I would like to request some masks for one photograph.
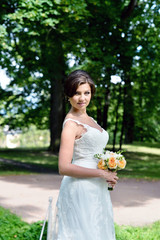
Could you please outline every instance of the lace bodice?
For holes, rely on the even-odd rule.
[[[93,156],[98,153],[102,153],[104,148],[105,148],[109,138],[109,136],[108,134],[103,128],[101,132],[98,128],[92,127],[89,125],[80,122],[80,121],[73,119],[69,118],[65,120],[63,125],[68,121],[73,121],[80,125],[84,126],[84,127],[86,130],[86,132],[82,134],[82,136],[78,139],[75,140],[74,146],[73,159],[72,163],[78,165],[86,167],[95,168],[97,168],[97,159]]]
[[[57,211],[54,223],[54,227],[53,236],[52,240],[116,240],[115,236],[113,216],[112,206],[109,192],[107,183],[105,179],[98,177],[91,177],[83,178],[67,176],[64,176],[61,185],[58,199],[57,204]],[[82,130],[80,135],[78,131],[77,138],[74,143],[73,164],[87,168],[97,168],[97,159],[93,156],[98,153],[102,153],[107,143],[108,139],[108,133],[104,130],[100,131],[100,127],[94,124],[95,128],[88,125],[80,122],[76,120],[68,118],[64,121],[64,125],[68,121],[73,121],[77,124],[82,126],[77,130]]]

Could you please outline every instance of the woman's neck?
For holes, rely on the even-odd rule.
[[[80,118],[84,118],[88,117],[86,110],[87,109],[80,111],[81,110],[77,110],[73,108],[71,108],[69,112],[69,114],[73,114],[72,115]]]

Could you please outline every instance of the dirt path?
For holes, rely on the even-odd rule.
[[[44,219],[48,205],[49,196],[53,196],[53,207],[55,206],[57,198],[62,177],[58,175],[54,174],[31,174],[33,175],[12,176],[8,176],[0,177],[0,206],[2,206],[9,209],[13,212],[22,217],[23,220],[29,222],[29,223]],[[160,220],[160,213],[159,209],[160,203],[160,181],[137,181],[132,179],[126,180],[120,180],[115,190],[111,194],[113,204],[114,216],[115,222],[121,225],[138,225],[140,226],[151,223],[155,221]]]

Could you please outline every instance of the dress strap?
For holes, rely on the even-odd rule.
[[[80,125],[82,125],[86,127],[86,124],[80,122],[80,121],[70,118],[66,118],[68,119],[65,119],[63,123],[63,128],[65,124],[65,123],[70,120],[71,121],[75,122]]]
[[[97,122],[92,116],[91,118],[93,121],[94,122],[97,124]]]

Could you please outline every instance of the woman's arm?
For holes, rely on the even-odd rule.
[[[91,169],[75,165],[71,163],[72,161],[74,145],[75,138],[77,134],[77,130],[78,128],[74,122],[68,121],[65,125],[62,131],[61,137],[61,141],[59,155],[59,172],[61,175],[65,175],[73,177],[81,178],[85,178],[98,177],[103,178],[114,183],[115,184],[118,178],[116,177],[116,173],[111,172],[98,169]]]

